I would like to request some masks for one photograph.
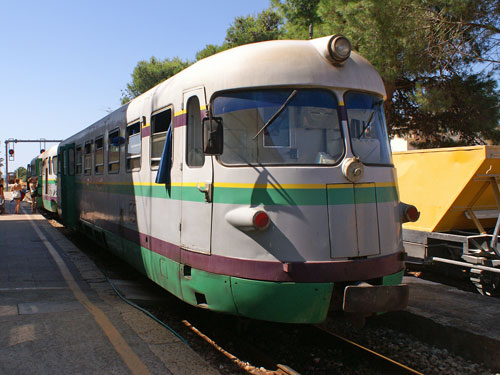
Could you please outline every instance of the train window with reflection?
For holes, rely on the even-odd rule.
[[[359,157],[362,162],[366,164],[391,164],[391,155],[384,114],[383,99],[377,96],[365,93],[355,92],[347,92],[344,97],[348,120],[351,143],[354,154]]]
[[[95,164],[95,174],[103,174],[104,170],[104,138],[102,136],[95,138],[95,154],[94,158]]]
[[[127,134],[126,143],[126,166],[128,171],[135,171],[140,169],[141,165],[141,134],[140,121],[135,123],[127,127],[126,136]]]
[[[86,175],[90,175],[92,170],[92,160],[91,147],[91,143],[90,141],[85,143],[84,150],[84,174]]]
[[[119,129],[116,129],[108,134],[108,173],[119,173],[120,155],[120,142]]]
[[[52,169],[55,175],[57,172],[58,158],[59,157],[56,156],[52,157]]]
[[[170,127],[172,120],[172,109],[167,110],[153,115],[151,119],[151,165],[152,169],[158,169],[161,159],[168,129]]]
[[[201,116],[200,103],[197,96],[193,96],[188,100],[187,107],[187,130],[186,140],[187,144],[186,151],[186,164],[191,167],[200,167],[204,165],[205,159],[202,142]]]
[[[213,115],[223,119],[224,133],[224,151],[220,158],[223,164],[240,165],[250,164],[275,165],[330,165],[337,164],[344,153],[344,144],[336,97],[330,91],[315,89],[285,89],[281,90],[264,90],[224,93],[213,100]]]
[[[61,159],[62,153],[63,152],[59,151],[57,159],[57,174],[60,175],[61,175],[61,161],[60,163]]]
[[[70,148],[68,151],[68,175],[73,176],[74,176],[75,172],[75,150],[74,148]]]
[[[82,173],[82,149],[81,145],[77,145],[79,146],[76,146],[76,151],[75,168],[76,166],[75,174],[79,175],[80,174]]]

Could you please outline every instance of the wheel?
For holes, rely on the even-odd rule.
[[[471,269],[470,274],[471,274],[470,279],[475,286],[478,292],[483,295],[488,296],[496,297],[500,297],[500,274],[492,272],[474,269]]]

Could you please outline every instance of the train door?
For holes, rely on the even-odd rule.
[[[202,141],[202,119],[206,106],[205,89],[202,87],[183,93],[183,104],[186,111],[186,127],[184,143],[182,174],[181,219],[181,233],[180,240],[182,248],[204,253],[211,253],[212,201],[213,173],[213,161],[212,157],[204,155]]]
[[[77,220],[75,200],[75,145],[73,143],[61,147],[60,154],[63,157],[60,159],[61,167],[61,202],[62,218],[65,225],[72,228],[76,227]]]
[[[43,201],[41,183],[42,185],[42,164],[43,162],[41,158],[40,158],[36,160],[36,175],[39,182],[38,184],[37,191],[38,194],[37,199],[37,203],[38,207],[43,207]]]

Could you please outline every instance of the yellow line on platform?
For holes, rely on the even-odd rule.
[[[88,310],[102,330],[106,335],[117,352],[133,374],[142,375],[150,375],[151,373],[147,367],[130,347],[103,311],[91,302],[77,284],[66,265],[55,249],[38,227],[34,221],[28,216],[30,223],[56,263],[67,284],[72,291],[76,299]]]

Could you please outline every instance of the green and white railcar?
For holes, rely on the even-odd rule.
[[[39,178],[40,191],[39,193],[42,198],[43,208],[48,211],[53,213],[57,213],[57,153],[58,145],[54,145],[40,155],[42,161],[41,168],[41,175]]]
[[[143,272],[151,279],[187,303],[216,311],[271,321],[299,323],[321,322],[332,308],[365,315],[376,312],[405,308],[409,290],[401,283],[404,265],[404,252],[401,240],[401,223],[408,212],[399,201],[383,111],[385,89],[379,74],[364,58],[350,51],[350,44],[344,37],[334,36],[305,41],[270,41],[241,46],[215,55],[198,62],[63,142],[59,145],[58,208],[66,225],[80,228],[100,240],[111,250]]]

